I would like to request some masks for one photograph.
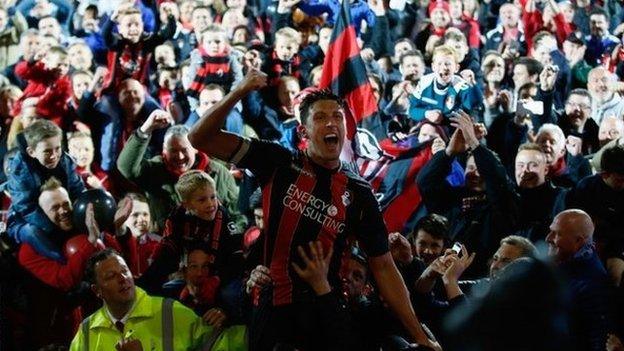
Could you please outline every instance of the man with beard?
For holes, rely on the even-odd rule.
[[[613,91],[612,84],[616,79],[615,75],[611,73],[601,65],[591,70],[588,75],[588,81],[587,86],[592,98],[591,118],[599,125],[604,117],[611,115],[620,116],[624,115],[624,99],[617,93]]]
[[[563,131],[557,125],[548,123],[541,126],[536,136],[536,142],[542,149],[544,153],[548,167],[547,175],[554,185],[568,188],[572,187],[583,178],[592,174],[591,167],[588,160],[581,153],[580,147],[576,144],[573,136],[568,137],[567,145]]]
[[[570,93],[566,102],[564,113],[558,117],[558,124],[566,138],[573,137],[579,138],[582,143],[581,148],[582,154],[586,155],[594,153],[599,150],[598,137],[598,125],[595,120],[589,118],[592,114],[592,99],[590,93],[585,89],[573,89]]]
[[[475,134],[473,122],[466,113],[460,112],[458,117],[452,119],[456,129],[445,151],[437,152],[419,173],[417,181],[424,204],[429,212],[443,214],[449,219],[450,227],[448,241],[460,241],[472,252],[476,252],[475,261],[467,273],[472,277],[481,276],[487,272],[487,258],[493,254],[501,238],[513,228],[518,217],[517,196],[513,190],[513,184],[509,181],[504,167],[494,153],[480,144]],[[466,163],[465,172],[465,185],[461,187],[452,187],[445,179],[450,171],[453,160],[470,150]]]
[[[585,39],[587,43],[587,48],[585,57],[588,63],[592,66],[600,65],[605,63],[603,55],[607,54],[609,58],[612,51],[620,42],[619,38],[609,33],[609,15],[605,10],[599,7],[595,7],[589,14],[590,22],[590,34]]]
[[[544,239],[549,224],[556,213],[563,209],[565,190],[556,186],[546,179],[547,171],[547,157],[538,144],[526,143],[520,146],[515,162],[515,176],[518,188],[520,216],[517,222],[516,233],[535,242]]]
[[[174,187],[180,176],[186,172],[195,169],[202,170],[209,174],[216,182],[216,190],[220,199],[238,226],[238,231],[242,231],[245,220],[238,210],[237,205],[239,190],[233,177],[225,166],[217,160],[210,159],[206,154],[197,151],[190,143],[188,139],[188,130],[185,126],[177,125],[169,128],[165,134],[162,146],[163,154],[147,159],[145,155],[152,138],[152,134],[169,126],[172,121],[171,115],[161,110],[157,110],[131,135],[121,152],[117,161],[117,166],[121,174],[127,179],[141,186],[142,190],[146,192],[154,220],[161,229],[168,214],[180,203]]]

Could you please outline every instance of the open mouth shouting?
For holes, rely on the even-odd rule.
[[[330,133],[326,135],[325,135],[323,139],[324,143],[327,148],[331,150],[334,149],[338,149],[340,145],[339,141],[339,137],[337,133]]]
[[[452,75],[450,70],[442,70],[439,74],[440,78],[442,82],[447,83],[452,79]]]

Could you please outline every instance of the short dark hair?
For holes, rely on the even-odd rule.
[[[84,279],[91,284],[95,284],[96,278],[95,268],[98,263],[107,259],[111,257],[116,256],[122,257],[115,249],[107,248],[94,254],[89,258],[86,264],[85,273]]]
[[[405,42],[409,44],[412,48],[412,49],[416,49],[416,45],[415,44],[411,39],[407,38],[402,38],[400,39],[399,39],[394,42],[394,46],[395,46],[401,43]]]
[[[554,37],[554,36],[551,32],[546,30],[543,30],[538,32],[534,35],[532,41],[533,39],[534,46],[535,46],[539,45],[542,39],[546,37]]]
[[[413,234],[413,240],[415,240],[418,234],[418,230],[422,230],[437,239],[446,241],[448,239],[449,223],[448,219],[444,216],[433,213],[420,219],[417,224],[415,230]]]
[[[588,98],[590,101],[591,104],[592,99],[591,95],[587,89],[581,88],[577,88],[575,89],[574,89],[569,93],[568,98],[568,100],[571,95],[577,95]]]
[[[331,100],[337,102],[341,107],[345,108],[346,104],[344,100],[332,92],[328,89],[320,89],[312,92],[306,95],[300,105],[301,124],[305,125],[309,116],[310,110],[314,103],[323,100]]]
[[[602,155],[600,164],[602,172],[613,173],[624,175],[624,145],[616,145],[605,150]]]
[[[530,76],[532,76],[540,73],[543,69],[543,64],[541,63],[537,60],[533,58],[527,57],[521,57],[516,60],[515,65],[524,65],[526,68],[529,75]]]
[[[529,82],[524,84],[518,88],[518,94],[517,94],[520,99],[525,98],[524,94],[522,93],[526,92],[528,96],[529,95],[534,96],[530,94],[530,90],[533,89],[537,89],[537,85],[536,84],[532,82]]]
[[[595,8],[591,10],[588,17],[590,17],[594,15],[601,15],[605,17],[608,23],[610,19],[610,17],[607,11],[604,9],[600,7],[595,7]]]
[[[415,49],[416,50],[411,50],[406,52],[400,56],[399,60],[399,64],[402,65],[405,58],[414,56],[419,57],[424,63],[424,57],[422,53],[419,50]]]

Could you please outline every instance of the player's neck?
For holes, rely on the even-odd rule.
[[[308,151],[306,151],[306,155],[316,164],[324,168],[326,168],[330,170],[333,170],[340,167],[340,161],[339,159],[333,160],[328,160]]]

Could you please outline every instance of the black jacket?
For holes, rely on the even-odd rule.
[[[565,189],[554,186],[549,180],[540,186],[530,189],[518,188],[518,193],[520,197],[520,218],[517,223],[516,234],[527,238],[534,242],[543,240],[549,232],[549,227],[555,215],[565,208]]]
[[[499,246],[500,239],[509,234],[518,219],[518,196],[513,189],[513,185],[507,176],[504,167],[492,151],[483,146],[479,146],[473,152],[476,164],[480,174],[485,182],[485,192],[475,194],[464,187],[452,187],[445,179],[451,170],[452,157],[447,156],[445,152],[439,152],[423,167],[418,176],[417,181],[423,201],[429,213],[438,213],[446,216],[451,224],[449,238],[454,241],[458,241],[466,245],[469,251],[477,253],[475,261],[468,270],[468,277],[482,276],[487,273],[487,261]]]
[[[621,254],[624,249],[624,235],[622,235],[621,224],[624,217],[624,191],[617,191],[608,186],[603,180],[601,174],[597,174],[581,180],[574,189],[570,190],[566,197],[566,208],[578,208],[587,212],[592,218],[596,226],[594,237],[599,244],[604,244],[605,250],[604,254],[608,257],[612,257]]]

